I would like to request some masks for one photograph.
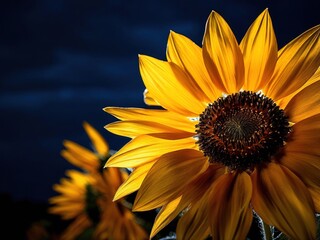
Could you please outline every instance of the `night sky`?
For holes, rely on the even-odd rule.
[[[200,45],[206,20],[212,10],[216,10],[227,20],[239,41],[255,18],[268,6],[280,47],[306,30],[320,23],[318,1],[299,0],[295,2],[288,0],[283,1],[243,0],[196,0],[163,0],[159,1],[99,0],[91,1],[69,0],[34,0],[28,1],[14,0],[2,2],[0,8],[0,59],[1,63],[0,80],[0,124],[1,128],[0,149],[1,172],[0,177],[0,193],[8,194],[12,199],[45,202],[48,197],[55,195],[52,189],[53,184],[59,182],[65,171],[74,167],[60,156],[63,139],[69,139],[89,147],[89,141],[82,127],[83,121],[87,121],[100,131],[109,143],[112,149],[118,150],[128,139],[110,134],[102,127],[115,119],[101,110],[107,106],[127,106],[144,107],[142,92],[144,88],[138,69],[138,54],[150,55],[160,59],[165,59],[166,42],[170,30],[186,35]]]

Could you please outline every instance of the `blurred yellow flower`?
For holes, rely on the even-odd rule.
[[[62,235],[62,239],[70,240],[75,239],[87,229],[94,226],[93,239],[143,240],[148,238],[145,232],[138,224],[135,217],[128,208],[124,198],[113,203],[113,197],[117,189],[128,176],[126,172],[121,171],[117,168],[102,169],[100,164],[105,162],[109,156],[109,148],[106,142],[100,134],[91,126],[85,122],[84,127],[90,138],[95,148],[96,152],[91,152],[83,147],[73,142],[67,141],[64,144],[67,150],[62,151],[62,155],[73,164],[88,171],[84,173],[74,170],[70,170],[66,172],[67,178],[63,178],[59,184],[54,185],[54,190],[60,194],[49,199],[49,202],[54,205],[49,209],[49,213],[61,215],[64,220],[74,219]]]
[[[151,238],[182,212],[177,228],[177,239],[204,239],[209,235],[216,239],[245,239],[251,225],[254,210],[266,224],[272,225],[293,239],[316,239],[315,212],[320,212],[320,82],[319,25],[305,32],[278,51],[277,43],[269,13],[266,9],[253,23],[239,44],[227,23],[218,13],[212,12],[207,21],[202,49],[185,36],[172,32],[169,36],[167,50],[167,61],[162,61],[148,56],[139,56],[140,72],[146,88],[144,101],[149,105],[157,105],[158,109],[123,108],[108,107],[104,110],[121,120],[105,126],[109,131],[133,139],[108,160],[107,166],[133,168],[133,172],[116,193],[115,200],[138,190],[133,210],[144,211],[161,207],[152,229]]]
[[[94,207],[98,197],[97,191],[93,189],[93,185],[95,184],[96,180],[93,176],[88,175],[75,170],[70,170],[65,173],[68,178],[62,178],[60,184],[54,184],[54,190],[60,194],[59,196],[56,196],[49,199],[49,203],[54,204],[49,210],[50,213],[55,214],[61,215],[62,219],[67,220],[71,219],[75,219],[68,227],[64,234],[63,233],[62,239],[74,239],[84,231],[92,225],[89,215],[93,218],[99,219],[99,209]],[[90,210],[87,206],[92,206]]]

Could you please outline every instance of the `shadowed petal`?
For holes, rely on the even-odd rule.
[[[143,211],[153,209],[161,206],[175,199],[178,194],[179,194],[186,184],[203,171],[205,166],[207,166],[207,161],[201,152],[194,150],[181,150],[166,154],[165,154],[159,158],[159,159],[151,168],[141,186],[137,194],[134,205],[134,210]]]
[[[320,148],[316,147],[314,147],[318,145],[316,144],[320,142],[320,113],[309,118],[303,120],[293,125],[293,132],[290,137],[285,147],[287,152],[288,151],[300,153],[305,153],[312,154],[320,156]]]
[[[163,206],[157,215],[155,220],[150,234],[150,238],[152,238],[160,231],[172,221],[186,206],[181,204],[181,200],[182,196],[179,196],[179,197],[175,199],[167,204]]]
[[[314,115],[318,114],[320,111],[320,81],[318,81],[308,86],[295,95],[290,101],[287,105],[285,109],[284,109],[291,122],[298,122]]]
[[[203,56],[206,67],[211,78],[215,81],[215,85],[227,94],[238,92],[243,85],[244,81],[244,66],[243,57],[235,36],[225,20],[217,13],[213,11],[208,18],[203,42]]]
[[[312,198],[316,208],[316,211],[319,212],[319,207],[320,202],[318,201],[320,198],[320,155],[315,155],[307,153],[294,152],[286,151],[286,153],[281,159],[281,164],[285,166],[290,169],[293,173],[301,179],[308,188],[311,193]]]
[[[314,211],[313,201],[306,187],[301,180],[288,169],[285,167],[271,162],[267,167],[260,170],[256,170],[252,175],[253,189],[252,206],[265,223],[274,226],[292,239],[306,240],[311,239],[315,239],[316,235],[316,225]]]
[[[245,172],[237,174],[229,173],[221,176],[213,183],[211,192],[208,200],[209,222],[210,220],[211,232],[214,239],[245,239],[249,231],[253,217],[250,203],[252,192],[252,186],[250,176]]]
[[[176,231],[177,233],[177,238],[182,240],[186,239],[193,240],[206,239],[209,235],[210,231],[209,227],[208,212],[208,192],[204,195],[203,195],[201,200],[193,204],[187,211],[180,219],[178,223]]]
[[[276,39],[273,28],[270,16],[267,9],[262,13],[258,17],[250,27],[241,42],[240,47],[242,51],[244,59],[245,69],[245,76],[244,89],[252,91],[258,91],[268,82],[272,75],[275,66],[277,61],[277,51],[278,51]]]

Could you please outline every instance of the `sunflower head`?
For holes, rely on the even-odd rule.
[[[133,139],[108,160],[107,166],[134,168],[129,177],[119,188],[115,196],[115,200],[138,190],[133,210],[145,211],[161,207],[151,232],[151,238],[182,212],[177,228],[177,239],[206,239],[209,235],[215,239],[245,239],[250,229],[254,211],[267,224],[275,227],[293,239],[316,239],[315,212],[320,212],[320,146],[320,51],[320,25],[308,30],[279,50],[269,13],[266,8],[255,20],[239,43],[225,20],[216,11],[211,13],[207,21],[202,47],[196,44],[186,37],[171,31],[168,40],[166,61],[139,54],[139,66],[142,79],[146,87],[145,96],[145,104],[158,107],[152,109],[108,107],[104,110],[121,120],[105,126],[108,130],[119,135]]]
[[[241,92],[217,99],[214,103],[210,103],[204,111],[200,114],[199,121],[196,127],[199,148],[208,158],[211,163],[215,162],[223,164],[231,170],[253,170],[255,166],[263,163],[267,163],[271,161],[271,157],[275,155],[283,146],[291,129],[289,125],[288,118],[283,111],[271,99],[266,97],[261,93],[256,93],[248,91],[241,91]]]

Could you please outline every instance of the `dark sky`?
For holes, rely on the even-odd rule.
[[[170,30],[183,34],[200,44],[203,35],[205,22],[212,9],[216,10],[228,21],[239,41],[254,19],[268,6],[280,47],[304,31],[320,23],[317,1],[303,0],[294,1],[288,0],[278,1],[250,0],[163,0],[159,1],[99,0],[90,1],[72,0],[30,0],[3,1],[0,5],[0,59],[1,63],[0,80],[0,124],[1,128],[0,149],[1,172],[0,177],[0,193],[8,193],[15,199],[25,199],[33,201],[44,201],[54,194],[51,186],[64,176],[65,169],[73,168],[60,155],[63,139],[70,139],[89,147],[89,142],[82,128],[82,122],[87,121],[102,132],[113,149],[118,149],[128,140],[109,133],[102,127],[114,119],[102,111],[103,106],[143,106],[142,93],[144,89],[138,70],[138,53],[147,54],[164,60],[167,38]]]

